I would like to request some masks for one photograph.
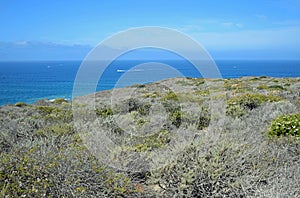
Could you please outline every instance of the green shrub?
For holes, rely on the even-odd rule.
[[[154,93],[146,93],[142,94],[142,97],[145,98],[154,98],[152,99],[159,97],[160,95],[160,93],[156,92],[152,92]]]
[[[163,99],[161,100],[171,100],[178,101],[179,100],[178,97],[174,92],[171,91],[169,92],[161,98]]]
[[[193,93],[200,96],[206,96],[210,94],[209,90],[205,89],[206,90],[198,90]]]
[[[144,115],[144,116],[149,114],[150,108],[151,108],[151,104],[147,103],[143,103],[138,109],[138,111],[140,115]]]
[[[148,115],[149,113],[149,109],[150,111],[151,104],[147,103],[144,103],[135,98],[131,98],[126,101],[125,101],[123,113],[129,113],[133,111],[137,111],[138,112],[142,115]]]
[[[231,116],[232,117],[237,118],[235,117],[240,117],[246,114],[247,111],[242,107],[239,105],[227,105],[226,110],[226,114]]]
[[[191,86],[192,84],[189,80],[191,79],[185,79],[183,80],[179,80],[174,83],[181,85],[182,86]]]
[[[209,126],[211,119],[211,115],[209,111],[208,107],[205,106],[201,108],[201,112],[197,123],[197,127],[200,131],[201,130]]]
[[[221,148],[218,146],[213,147],[203,156],[199,155],[199,148],[192,146],[187,147],[182,154],[178,155],[175,161],[160,169],[155,170],[151,172],[150,179],[154,184],[158,184],[161,188],[161,192],[163,192],[165,196],[162,197],[215,197],[216,193],[220,197],[246,197],[242,187],[242,185],[237,177],[238,174],[242,174],[247,171],[241,172],[243,171],[239,164],[240,163],[234,160],[238,157],[230,147],[225,147]]]
[[[252,81],[258,81],[260,79],[256,77],[253,78],[249,80]]]
[[[230,79],[226,79],[225,81],[224,79],[224,85],[223,85],[226,90],[231,90],[232,88],[231,87],[234,81],[235,83],[235,81]]]
[[[267,87],[270,89],[281,90],[285,90],[287,89],[280,85],[271,85]]]
[[[27,104],[23,102],[17,102],[15,105],[15,106],[19,107],[23,107],[28,105]]]
[[[0,181],[1,197],[89,197],[93,195],[96,197],[111,197],[130,196],[135,197],[136,188],[130,178],[123,173],[119,173],[104,166],[82,146],[78,144],[70,145],[67,147],[62,148],[59,142],[46,142],[39,145],[34,145],[27,148],[16,148],[8,153],[4,152],[0,153]]]
[[[289,115],[282,115],[275,119],[273,121],[268,131],[268,134],[271,136],[291,136],[300,137],[300,114],[293,114]]]
[[[257,86],[257,89],[261,90],[266,89],[268,89],[268,86],[265,84],[261,84]]]
[[[48,121],[63,122],[68,122],[72,121],[73,117],[73,115],[71,109],[65,109],[52,106],[37,106],[36,109],[42,117],[43,118]]]
[[[107,107],[102,107],[104,108],[97,108],[96,111],[96,115],[104,117],[108,117],[113,115],[113,110],[111,108]]]
[[[264,79],[265,78],[269,78],[266,76],[261,76],[258,78]]]
[[[66,135],[70,135],[74,134],[74,130],[72,125],[64,123],[65,124],[60,124],[52,125],[48,127],[43,128],[36,131],[35,131],[34,135],[36,136],[43,137],[50,137],[54,135],[59,136]]]
[[[168,113],[172,113],[173,112],[181,109],[178,103],[173,101],[163,101],[162,104],[164,108],[165,108]]]
[[[152,150],[164,147],[170,140],[170,135],[168,131],[164,130],[160,130],[160,131],[156,133],[149,136],[147,136],[144,138],[143,138],[142,142],[138,143],[135,144],[133,148],[129,149],[129,150],[133,149],[136,152],[141,152],[152,151]]]
[[[144,84],[135,84],[130,87],[143,88],[147,86]]]
[[[55,104],[59,104],[66,103],[68,102],[66,99],[62,98],[57,98],[53,100],[54,105]]]
[[[226,111],[227,115],[229,115],[233,117],[239,117],[245,114],[247,110],[252,110],[256,108],[262,104],[262,103],[269,102],[276,102],[282,100],[282,98],[277,96],[270,95],[256,94],[248,94],[250,93],[242,95],[241,95],[233,97],[228,100],[227,99],[227,104]]]
[[[175,110],[175,111],[170,113],[169,116],[169,120],[171,121],[172,125],[177,126],[175,127],[179,128],[182,122],[182,112],[179,110]]]
[[[201,78],[193,78],[192,80],[195,84],[193,85],[198,86],[205,84],[205,79]]]
[[[51,106],[37,106],[36,108],[38,111],[42,116],[46,116],[52,114],[52,113],[57,114],[63,111],[62,110],[62,109],[57,107]]]

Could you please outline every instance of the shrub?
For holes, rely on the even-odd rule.
[[[148,93],[142,94],[142,97],[145,98],[153,98],[153,99],[158,97],[160,94],[158,92],[154,92],[152,93]]]
[[[53,100],[54,105],[55,104],[59,104],[66,103],[68,102],[66,99],[62,98],[57,98]]]
[[[261,90],[266,89],[268,89],[268,86],[264,84],[261,84],[257,86],[257,89]]]
[[[275,119],[273,121],[268,131],[268,134],[271,136],[291,136],[300,137],[300,114],[293,114],[289,115],[282,115]]]
[[[193,85],[198,86],[205,84],[205,79],[201,78],[193,78],[192,80],[195,84]]]
[[[182,86],[191,86],[192,84],[189,80],[191,79],[184,80],[186,79],[182,80],[179,80],[174,83],[181,85]]]
[[[175,110],[175,111],[170,113],[169,115],[169,119],[173,125],[177,127],[178,128],[180,127],[182,120],[182,112],[179,110]]]
[[[147,103],[143,103],[137,99],[133,98],[131,98],[126,101],[125,100],[124,108],[122,108],[126,111],[122,113],[129,113],[133,111],[137,111],[138,112],[142,115],[146,115],[149,114],[149,109],[150,111],[151,104]]]
[[[209,126],[211,119],[211,115],[209,111],[208,107],[205,106],[201,108],[201,113],[199,119],[197,123],[197,128],[200,130],[204,129],[204,128]]]
[[[233,117],[239,117],[245,114],[247,110],[252,110],[256,108],[262,104],[262,103],[269,102],[276,102],[282,100],[282,98],[277,96],[270,95],[256,94],[243,94],[245,95],[241,95],[233,97],[228,100],[227,101],[227,107],[226,111],[227,115],[229,115]]]
[[[179,100],[178,97],[174,92],[171,91],[169,92],[164,96],[163,95],[162,100],[171,100],[178,101]]]
[[[143,88],[147,86],[144,84],[135,84],[130,87]]]
[[[96,111],[96,115],[104,117],[108,117],[113,115],[113,110],[112,109],[107,107],[102,107],[104,108],[97,108]]]
[[[66,148],[57,150],[61,145],[52,145],[49,141],[49,144],[37,145],[26,148],[18,148],[9,153],[0,153],[1,160],[0,163],[0,182],[1,196],[6,197],[89,197],[93,195],[96,197],[107,197],[134,196],[136,189],[131,179],[126,175],[109,169],[100,164],[95,157],[94,157],[81,146],[77,145],[71,145]]]
[[[170,140],[170,135],[168,131],[164,130],[160,130],[160,131],[156,133],[151,135],[144,138],[143,139],[141,143],[136,143],[133,148],[134,151],[137,152],[142,152],[151,151],[155,149],[164,147]]]
[[[61,122],[69,122],[72,120],[73,116],[71,109],[66,109],[50,106],[37,106],[36,108],[42,117],[43,118],[48,121]]]
[[[60,124],[54,125],[40,129],[36,131],[35,131],[34,135],[40,137],[46,137],[57,136],[70,135],[74,134],[74,130],[72,125],[63,123],[65,124]]]
[[[206,90],[198,90],[194,92],[196,95],[202,96],[206,96],[210,94],[209,90],[205,89]]]
[[[203,156],[198,155],[199,150],[194,146],[189,146],[177,158],[174,162],[160,169],[152,171],[150,177],[154,184],[158,184],[161,189],[162,197],[236,197],[245,197],[245,193],[239,180],[237,179],[239,174],[242,175],[245,171],[239,168],[238,162],[233,164],[231,163],[236,160],[237,156],[232,149],[227,147],[223,148],[213,148]]]
[[[27,104],[23,102],[17,102],[15,105],[15,106],[19,107],[23,107],[28,105]]]
[[[143,103],[141,106],[141,107],[138,108],[138,111],[140,115],[144,115],[144,116],[149,114],[150,108],[151,108],[151,104],[147,103]]]
[[[246,110],[242,107],[239,105],[227,105],[226,110],[226,114],[231,116],[232,117],[237,118],[235,117],[240,117],[246,114]]]
[[[267,88],[271,89],[280,90],[285,90],[287,89],[280,85],[271,85]]]

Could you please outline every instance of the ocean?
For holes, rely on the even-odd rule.
[[[11,104],[18,102],[33,103],[41,99],[50,99],[61,98],[72,99],[73,85],[76,75],[82,61],[25,61],[23,62],[0,62],[0,105]],[[155,65],[152,67],[150,63],[144,67],[133,67],[136,65],[150,61],[124,60],[119,60],[112,63],[105,71],[99,80],[96,91],[111,89],[115,87],[122,87],[135,84],[149,83],[154,81],[177,76],[176,70],[181,72],[183,76],[194,77],[202,77],[191,65],[188,61],[180,60],[169,60],[155,61],[167,65],[171,65],[176,69],[173,72],[163,65]],[[223,78],[236,78],[244,76],[260,76],[283,77],[300,77],[300,60],[215,60],[216,63]],[[121,77],[122,80],[118,81]]]

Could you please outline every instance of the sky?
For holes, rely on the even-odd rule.
[[[109,1],[95,0],[84,1],[74,0],[28,0],[24,1],[14,0],[0,0],[0,61],[11,60],[82,60],[90,50],[106,38],[129,28],[148,26],[154,26],[171,28],[183,32],[201,44],[216,59],[300,59],[300,0],[255,0],[249,1],[243,0],[237,1],[229,0],[225,1],[175,0],[153,0],[149,1],[133,0],[113,0]]]

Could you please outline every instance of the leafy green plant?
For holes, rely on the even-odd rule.
[[[72,120],[73,116],[71,109],[67,109],[51,106],[37,106],[36,109],[41,115],[41,118],[43,118],[48,121],[66,122],[70,122]]]
[[[194,92],[196,95],[202,96],[206,96],[210,94],[209,90],[205,89],[206,90],[198,90]]]
[[[197,127],[200,131],[201,130],[209,126],[211,119],[211,115],[209,111],[209,108],[205,106],[203,107],[201,107],[201,112],[197,123]]]
[[[300,114],[292,114],[288,115],[282,115],[275,119],[273,121],[268,131],[268,134],[271,136],[291,136],[300,137]]]
[[[143,88],[147,86],[144,84],[135,84],[130,87]]]
[[[0,153],[0,188],[2,197],[60,197],[62,194],[67,197],[88,197],[92,195],[99,197],[105,197],[134,196],[136,189],[130,177],[122,173],[118,173],[112,169],[105,167],[80,144],[69,142],[64,138],[44,138],[42,142],[37,142],[27,147],[21,147],[15,148],[10,152],[4,152]]]
[[[148,136],[144,137],[141,143],[138,143],[134,145],[133,150],[137,152],[142,152],[151,151],[155,149],[164,147],[170,140],[170,134],[168,131],[164,130],[163,130],[158,131],[158,132]]]
[[[142,97],[145,98],[154,98],[152,99],[159,97],[161,94],[155,91],[155,92],[150,93],[146,93],[142,94]]]
[[[123,106],[123,113],[129,113],[133,111],[137,111],[138,112],[142,115],[146,115],[149,114],[149,111],[151,107],[151,104],[147,103],[144,103],[135,98],[131,98],[127,100],[126,100],[124,105]]]
[[[74,130],[72,125],[70,124],[55,124],[57,125],[52,125],[48,127],[43,128],[36,131],[35,131],[34,135],[40,137],[50,137],[55,135],[58,136],[66,135],[70,135],[74,134]]]
[[[170,113],[169,115],[169,119],[173,125],[177,127],[178,128],[179,128],[182,122],[182,116],[183,116],[181,111],[179,110],[175,110],[175,111]]]
[[[171,100],[178,101],[179,100],[178,97],[174,92],[171,91],[169,92],[161,98],[163,99],[161,100]]]
[[[139,114],[143,116],[148,115],[151,107],[151,104],[147,103],[143,103],[138,109]]]
[[[261,84],[257,86],[257,89],[261,90],[266,89],[268,89],[268,86],[265,84]]]
[[[27,104],[23,102],[18,102],[14,105],[18,107],[23,107],[27,106]]]
[[[96,115],[104,117],[108,117],[113,115],[113,110],[111,108],[107,107],[102,107],[104,108],[97,108],[96,111]]]
[[[227,99],[227,104],[226,111],[227,115],[229,115],[233,117],[239,117],[245,114],[248,110],[252,110],[256,108],[262,104],[262,103],[271,102],[276,102],[282,100],[282,98],[277,96],[270,95],[256,94],[252,94],[248,93],[246,94],[245,94],[233,97],[228,100]]]
[[[285,90],[287,89],[280,85],[269,85],[269,86],[265,84],[261,84],[257,86],[257,89],[262,90],[269,90],[267,89],[272,90]]]
[[[279,90],[285,90],[287,89],[280,85],[271,85],[267,87],[270,89]]]
[[[205,84],[205,80],[202,78],[192,78],[192,80],[195,84],[193,85],[198,86]]]
[[[299,87],[300,79],[278,79],[278,83],[274,83],[272,78],[265,79],[256,77],[254,82],[249,78],[227,80],[228,91],[220,90],[221,83],[217,83],[209,90],[212,95],[210,99],[222,105],[221,100],[227,98],[227,114],[241,119],[234,119],[228,116],[223,117],[219,120],[219,114],[213,115],[213,124],[209,125],[212,121],[209,108],[205,100],[206,90],[204,86],[195,87],[203,83],[204,79],[190,78],[183,80],[190,83],[188,92],[180,86],[176,93],[180,101],[176,99],[175,94],[164,89],[157,89],[158,84],[150,84],[138,91],[143,99],[135,97],[118,102],[114,107],[114,111],[100,101],[107,98],[107,94],[97,94],[97,114],[102,117],[95,118],[100,121],[94,126],[94,116],[88,117],[92,111],[85,111],[86,104],[72,104],[82,107],[83,122],[78,124],[86,125],[88,130],[75,130],[72,115],[71,103],[53,103],[45,99],[20,109],[17,105],[0,106],[0,197],[260,197],[295,197],[299,195],[299,186],[297,182],[300,178],[299,169],[300,159],[299,140],[299,113],[290,115],[300,110]],[[111,167],[105,162],[98,159],[85,146],[83,138],[99,132],[104,132],[117,147],[112,159],[118,161],[119,157],[151,156],[158,151],[163,151],[153,158],[153,162],[159,162],[161,166],[152,170],[141,171],[136,169],[125,171]],[[282,98],[270,95],[248,94],[230,97],[241,87],[240,91],[263,84],[267,86],[267,91],[273,91],[269,86],[273,84],[283,85],[290,82],[289,92],[282,93],[282,97],[286,97],[289,101],[272,104],[263,104],[282,100]],[[125,129],[114,118],[114,112],[120,113],[120,120],[135,125]],[[272,142],[260,131],[268,127],[267,133],[271,138],[285,136],[292,138],[277,138]],[[260,105],[264,105],[247,116],[240,117]],[[274,120],[270,126],[266,126],[275,116],[280,114],[285,115]],[[153,108],[150,115],[150,108],[159,103],[164,107]],[[212,83],[225,80],[220,79],[207,80]],[[179,134],[181,138],[178,145],[174,144]],[[185,131],[191,132],[191,136],[185,136]],[[169,79],[172,84],[179,79]],[[133,135],[140,130],[143,135]],[[163,125],[154,125],[156,120]],[[278,93],[281,88],[273,89]],[[170,159],[169,152],[175,157]],[[205,131],[199,131],[209,126]]]

